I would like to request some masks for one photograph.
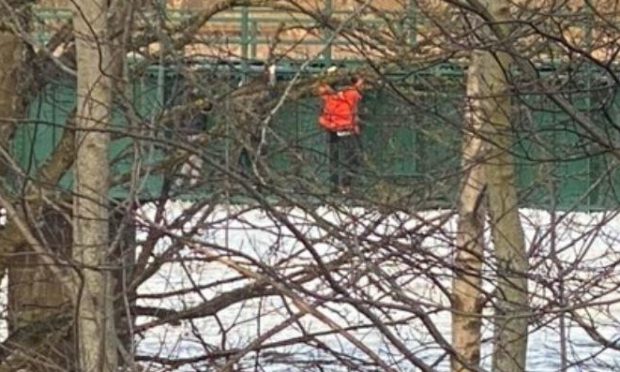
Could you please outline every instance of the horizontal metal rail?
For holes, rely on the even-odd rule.
[[[202,30],[195,36],[198,43],[219,48],[226,46],[234,50],[236,54],[229,54],[229,59],[249,62],[264,59],[259,52],[271,46],[274,42],[273,35],[268,35],[282,25],[288,30],[313,30],[306,35],[278,37],[278,45],[284,48],[289,48],[294,56],[287,59],[294,61],[304,59],[294,54],[305,49],[318,50],[325,49],[324,58],[318,61],[328,64],[332,62],[333,50],[339,47],[341,51],[352,43],[344,37],[329,38],[330,31],[320,20],[301,12],[297,13],[258,7],[236,7],[213,16]],[[410,1],[410,5],[406,12],[386,11],[374,16],[364,15],[362,19],[364,26],[371,28],[377,28],[390,26],[402,32],[413,46],[417,42],[418,32],[428,25],[428,21],[415,7]],[[70,9],[35,7],[34,12],[38,22],[34,22],[34,35],[39,43],[46,44],[57,26],[45,27],[51,24],[68,21],[73,17]],[[164,19],[168,27],[173,28],[199,14],[199,10],[167,9],[161,12],[150,11],[143,14],[143,20],[154,20],[145,23],[155,26],[158,19]],[[351,12],[334,9],[322,15],[328,14],[333,19],[345,19]],[[547,64],[555,65],[563,61],[555,61],[552,56],[541,56],[540,65]],[[348,55],[346,63],[352,63],[364,59]],[[582,24],[589,35],[591,25],[589,21]],[[583,19],[591,21],[590,17]]]
[[[257,48],[269,46],[273,43],[273,38],[265,30],[270,29],[272,31],[282,27],[288,31],[297,30],[308,30],[309,34],[301,38],[288,37],[278,37],[278,45],[286,46],[313,47],[323,47],[331,52],[332,47],[346,46],[350,45],[350,41],[338,37],[332,38],[326,37],[330,31],[322,22],[307,14],[275,10],[267,8],[243,7],[237,7],[223,12],[212,17],[208,23],[196,37],[201,43],[213,45],[227,45],[241,49],[240,58],[244,60],[258,59]],[[52,32],[44,26],[50,23],[69,21],[72,17],[72,13],[69,9],[55,8],[39,8],[34,11],[37,21],[35,25],[35,35],[40,43],[44,44],[51,38]],[[390,23],[409,35],[415,34],[415,29],[418,18],[412,20],[406,19],[412,12],[384,12],[381,17],[362,16],[363,24],[368,27],[379,28]],[[166,9],[165,13],[151,11],[144,14],[144,19],[151,19],[155,20],[163,18],[170,28],[196,16],[199,11],[193,10]],[[350,15],[349,11],[333,10],[328,13],[332,19],[343,19]]]

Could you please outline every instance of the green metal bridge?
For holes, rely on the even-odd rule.
[[[385,79],[390,83],[366,93],[362,108],[364,162],[358,178],[358,189],[366,195],[397,194],[411,202],[431,201],[434,206],[447,207],[454,205],[459,179],[459,158],[464,90],[464,71],[457,65],[443,65],[428,69],[394,73]],[[590,139],[570,115],[553,105],[545,95],[534,92],[519,92],[514,99],[514,124],[517,140],[513,149],[519,174],[519,185],[523,207],[589,210],[615,209],[620,199],[617,189],[620,184],[617,162],[609,152],[609,148]],[[155,65],[134,79],[129,96],[142,124],[131,122],[119,110],[116,114],[111,157],[117,181],[135,170],[137,153],[141,153],[139,193],[143,199],[158,198],[167,181],[157,168],[170,152],[172,142],[179,139],[168,131],[157,127],[156,117],[172,99],[173,87],[183,85],[183,78],[173,69]],[[310,97],[285,103],[270,124],[264,162],[269,165],[270,180],[301,195],[328,192],[315,185],[328,184],[327,150],[324,135],[317,126],[318,99]],[[46,160],[59,140],[65,122],[75,103],[75,84],[68,80],[50,84],[30,106],[30,121],[21,125],[14,142],[14,152],[26,174],[30,174]],[[591,119],[613,144],[619,141],[620,101],[614,85],[589,69],[566,76],[556,76],[557,67],[541,68],[540,75],[567,79],[567,87],[561,94]],[[259,17],[249,9],[238,9],[230,15],[220,18],[221,22],[237,22],[243,31],[239,39],[225,41],[240,43],[242,54],[238,61],[203,63],[198,72],[208,76],[226,76],[234,82],[253,78],[261,68],[252,68],[256,61],[256,52],[263,41],[255,31],[261,28],[259,22],[276,22],[264,14]],[[236,159],[230,159],[231,136],[220,125],[208,124],[205,131],[210,141],[200,152],[205,161],[202,171],[206,183],[191,190],[178,190],[180,197],[206,197],[230,188],[230,180],[225,171],[236,165]],[[329,63],[334,63],[328,50],[324,58],[300,71],[298,61],[292,60],[278,65],[277,80],[288,81],[297,73],[310,74],[319,73]],[[143,124],[148,135],[134,138],[121,134],[129,127]],[[120,182],[113,190],[112,197],[121,198],[128,194],[127,182]],[[42,19],[70,17],[69,13],[40,11]],[[170,12],[176,18],[188,17],[184,12]],[[70,183],[69,175],[60,186],[67,187]]]

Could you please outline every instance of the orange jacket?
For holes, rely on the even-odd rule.
[[[323,107],[319,122],[323,128],[331,132],[351,131],[358,132],[357,113],[359,103],[362,97],[358,90],[353,87],[349,87],[339,92],[333,92],[325,90],[321,92],[321,97],[323,101]]]

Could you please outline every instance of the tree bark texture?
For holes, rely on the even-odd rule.
[[[21,117],[25,112],[23,102],[20,98],[20,93],[15,87],[19,87],[20,67],[23,61],[24,48],[22,40],[12,32],[0,32],[0,145],[4,150],[8,151],[10,147],[10,141],[15,129],[17,119]],[[0,242],[0,278],[4,276],[7,265],[7,261],[11,259],[11,254],[15,247],[8,242]],[[9,179],[8,175],[11,168],[3,158],[0,162],[0,176]]]
[[[479,96],[469,98],[479,101],[475,115],[479,118],[482,130],[478,133],[488,146],[483,164],[487,187],[489,222],[496,266],[496,286],[493,299],[494,313],[493,371],[506,372],[524,371],[526,362],[528,311],[527,273],[528,265],[524,235],[518,208],[517,182],[513,156],[511,150],[513,135],[510,119],[511,106],[509,90],[510,86],[507,79],[511,66],[511,57],[502,51],[508,41],[500,38],[511,34],[507,32],[496,33],[497,29],[504,30],[507,26],[504,22],[510,20],[509,2],[493,0],[476,1],[470,0],[487,12],[489,21],[494,22],[495,29],[482,29],[482,41],[489,49],[474,51],[470,68],[473,75],[479,75]],[[485,35],[496,35],[486,39]]]
[[[23,101],[18,93],[22,93],[15,89],[21,85],[19,80],[20,76],[20,70],[23,62],[24,48],[22,40],[16,35],[10,32],[0,32],[0,146],[7,150],[18,119],[23,117],[24,110]],[[4,160],[0,162],[0,174],[6,175],[8,166]]]
[[[108,26],[108,2],[104,0],[83,0],[75,2],[74,20],[78,74],[77,101],[76,161],[74,174],[73,257],[80,267],[81,289],[75,294],[78,298],[77,327],[80,371],[115,371],[117,364],[116,337],[114,325],[113,296],[113,284],[110,271],[106,264],[110,255],[109,228],[109,207],[107,199],[109,187],[109,172],[108,151],[110,139],[108,129],[111,116],[111,83],[110,72],[112,68],[107,30]]]
[[[8,270],[8,308],[7,315],[9,335],[5,343],[0,371],[24,368],[28,370],[47,370],[44,366],[69,370],[72,366],[70,332],[59,325],[58,319],[66,326],[72,322],[63,316],[71,299],[62,280],[51,272],[48,257],[37,254],[15,227],[15,221],[9,219],[0,239],[0,271],[3,275],[6,266]],[[9,154],[13,134],[18,125],[30,125],[21,121],[27,114],[26,102],[31,93],[27,91],[31,67],[27,60],[26,49],[20,36],[12,32],[0,32],[0,145]],[[29,210],[19,216],[25,220],[32,221],[32,232],[49,251],[50,255],[57,255],[65,257],[71,244],[70,222],[53,208],[41,207],[41,203],[30,200],[26,209],[19,199],[16,203],[20,211]],[[54,184],[67,167],[67,159],[54,157],[41,170],[36,178],[42,183],[30,182],[24,189],[16,182],[11,185],[31,196],[41,192],[38,188],[49,183]],[[15,170],[3,158],[0,162],[0,176],[7,180],[23,180],[23,177],[15,177]],[[73,162],[73,148],[63,147],[69,137],[63,137],[59,152],[71,158],[69,164]],[[50,322],[56,325],[54,333],[44,326]],[[10,194],[9,190],[1,190],[4,195]]]
[[[23,49],[23,45],[18,36],[10,32],[0,32],[0,146],[8,151],[11,137],[15,126],[14,121],[20,114],[20,103],[18,95],[15,88],[18,86],[19,66],[22,61]],[[7,259],[13,248],[8,242],[0,242],[0,278],[4,276],[7,263]],[[5,178],[9,169],[7,164],[4,160],[0,162],[0,175]]]
[[[456,243],[457,247],[455,262],[456,270],[453,281],[452,305],[453,309],[452,322],[452,343],[458,355],[451,358],[451,367],[453,371],[466,371],[476,367],[480,363],[481,322],[482,310],[481,273],[485,243],[484,244],[485,190],[486,181],[484,172],[485,142],[478,136],[484,124],[479,114],[481,105],[481,100],[473,99],[467,102],[464,127],[462,155],[463,178],[459,196],[459,214]],[[467,98],[480,96],[482,87],[479,55],[474,55],[468,72],[467,83]]]
[[[7,354],[0,366],[0,371],[24,368],[32,370],[42,370],[42,364],[68,369],[71,361],[66,359],[67,351],[71,346],[67,341],[66,332],[57,332],[50,339],[37,334],[43,324],[63,313],[70,298],[64,289],[61,279],[51,274],[41,255],[35,253],[14,228],[13,221],[9,220],[0,240],[0,275],[4,275],[5,267],[8,268],[8,320],[9,336],[6,342],[12,350],[2,350]],[[17,126],[26,114],[26,82],[30,73],[26,60],[24,42],[19,36],[11,32],[0,32],[0,146],[9,153],[12,136]],[[35,212],[36,216],[30,216],[40,228],[37,232],[37,236],[53,254],[63,254],[63,250],[70,246],[71,237],[62,225],[66,220],[55,218],[48,212],[54,212],[49,209],[41,214]],[[0,163],[0,175],[6,180],[16,179],[11,165],[3,159]],[[47,169],[42,182],[53,181],[55,171]],[[31,205],[35,211],[40,210]]]
[[[493,370],[501,372],[525,371],[528,334],[528,297],[527,280],[528,262],[524,234],[518,208],[517,181],[514,158],[512,154],[513,130],[510,120],[511,105],[509,91],[509,85],[506,78],[511,64],[511,58],[505,53],[482,52],[484,61],[482,72],[482,76],[488,87],[486,111],[483,115],[487,117],[485,135],[489,136],[489,154],[485,166],[488,188],[489,219],[496,264],[496,276],[494,330]],[[493,0],[486,3],[489,11],[495,20],[502,21],[509,19],[509,2]]]
[[[31,250],[27,244],[19,244],[9,261],[10,265],[8,271],[9,283],[8,290],[9,339],[11,348],[18,350],[21,357],[13,357],[3,361],[3,366],[15,370],[21,368],[40,371],[56,369],[73,370],[74,362],[73,353],[72,332],[64,326],[70,325],[72,316],[71,293],[68,293],[60,278],[50,272],[40,256]],[[71,244],[71,224],[68,214],[46,207],[39,220],[40,228],[38,235],[52,254],[65,258],[69,255]],[[57,323],[62,320],[62,324],[56,324],[53,328],[45,327],[49,323]]]

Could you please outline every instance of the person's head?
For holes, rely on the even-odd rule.
[[[353,76],[350,78],[350,82],[351,86],[352,86],[359,90],[362,90],[364,86],[364,79],[358,76]]]

